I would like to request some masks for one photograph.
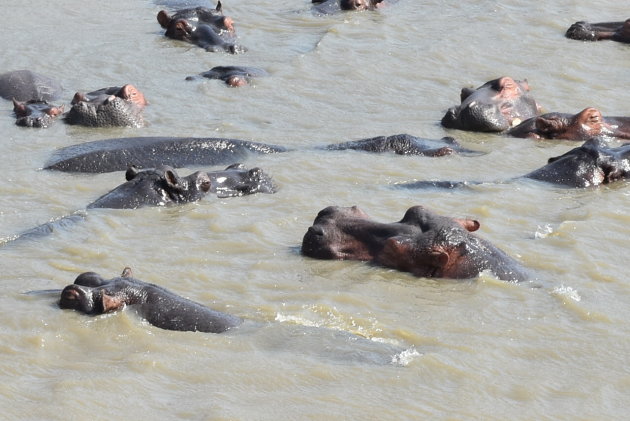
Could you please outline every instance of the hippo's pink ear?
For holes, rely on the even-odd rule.
[[[455,222],[456,222],[469,232],[473,232],[478,230],[480,227],[480,223],[476,220],[468,219],[464,219],[454,218]]]
[[[117,310],[123,307],[125,303],[120,297],[113,296],[106,294],[104,291],[101,297],[103,309],[103,313],[105,313]]]
[[[157,15],[157,20],[163,28],[167,29],[171,21],[171,18],[165,10],[161,10]]]

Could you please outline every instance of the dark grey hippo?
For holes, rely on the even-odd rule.
[[[441,120],[442,125],[448,128],[472,131],[491,132],[502,132],[518,124],[522,121],[535,116],[539,114],[539,106],[529,92],[529,86],[526,81],[518,81],[508,77],[503,77],[487,82],[476,89],[462,88],[460,96],[461,104],[450,108]]]
[[[53,123],[57,116],[63,113],[64,109],[64,105],[58,106],[52,104],[47,101],[33,100],[22,102],[13,99],[14,108],[14,112],[16,116],[16,123],[18,126],[29,127],[44,128],[48,127]]]
[[[201,7],[182,9],[172,13],[162,10],[157,15],[158,22],[165,30],[165,36],[174,39],[197,45],[207,51],[214,52],[222,51],[234,54],[246,52],[246,48],[236,44],[236,36],[232,19],[223,15],[221,2],[218,2],[217,7],[213,9]]]
[[[53,101],[59,99],[64,89],[59,82],[48,77],[28,70],[17,70],[7,72],[0,75],[0,96],[5,99],[10,100],[14,99],[21,102],[30,101]]]
[[[619,22],[611,22],[591,23],[584,21],[579,21],[571,25],[564,35],[568,38],[577,40],[588,41],[611,40],[626,43],[630,43],[630,18],[625,21]]]
[[[245,160],[253,155],[286,152],[291,149],[280,146],[234,139],[212,138],[135,137],[110,139],[73,145],[57,150],[45,165],[46,169],[73,172],[99,173],[125,170],[130,164],[140,168],[167,165],[177,168],[195,165],[224,165],[232,162]],[[476,153],[463,148],[451,138],[436,140],[425,139],[405,134],[399,134],[324,146],[318,149],[338,150],[351,149],[372,152],[390,152],[407,155],[441,156],[459,152],[466,153]]]
[[[332,14],[340,11],[361,10],[374,10],[386,3],[384,0],[312,0],[313,5],[313,9],[316,13],[327,14]],[[391,0],[388,2],[392,2],[395,0]]]
[[[320,259],[357,260],[373,262],[380,265],[411,273],[420,277],[464,279],[477,277],[482,272],[488,270],[500,279],[508,281],[525,281],[528,277],[526,271],[518,262],[487,241],[470,233],[479,229],[480,225],[477,220],[453,218],[439,215],[421,206],[415,206],[408,209],[401,221],[393,223],[381,223],[370,220],[367,214],[357,207],[343,207],[331,206],[320,211],[303,238],[301,250],[303,255]]]
[[[585,142],[582,146],[574,148],[562,155],[550,158],[544,166],[520,177],[517,179],[531,179],[541,181],[559,186],[574,188],[582,188],[602,185],[617,181],[630,179],[630,143],[617,147],[609,147],[607,140],[600,138],[592,138]],[[484,182],[474,181],[420,181],[396,185],[401,188],[443,188],[450,189],[482,184]]]
[[[248,85],[253,78],[269,76],[265,70],[259,68],[243,66],[216,66],[209,70],[198,75],[186,77],[186,80],[195,80],[203,78],[221,80],[231,87],[236,87]]]
[[[94,127],[143,127],[145,124],[143,116],[143,112],[147,102],[143,94],[132,85],[128,84],[121,87],[108,87],[87,93],[77,92],[71,102],[72,106],[64,118],[66,123]]]
[[[185,331],[194,331],[214,333],[221,333],[241,325],[243,319],[211,309],[201,304],[182,297],[160,286],[144,282],[132,277],[130,268],[125,268],[121,276],[107,280],[93,272],[87,272],[79,275],[73,284],[67,286],[62,290],[58,306],[63,309],[72,309],[88,315],[98,315],[116,311],[128,307],[137,311],[140,316],[152,325],[166,330]]]

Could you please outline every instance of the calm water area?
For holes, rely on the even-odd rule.
[[[59,120],[47,130],[16,127],[10,101],[0,100],[0,146],[2,177],[0,188],[0,239],[79,210],[124,180],[124,173],[72,174],[41,170],[54,149],[87,141],[130,136],[185,136],[238,138],[286,146],[294,151],[250,158],[243,164],[262,167],[278,183],[278,193],[223,199],[212,197],[180,207],[130,210],[89,210],[84,220],[38,240],[7,243],[0,247],[0,419],[34,420],[184,419],[193,420],[414,420],[419,419],[626,420],[630,403],[630,282],[626,264],[630,254],[630,183],[624,182],[592,189],[566,189],[531,181],[510,181],[578,145],[568,141],[539,141],[444,129],[438,123],[447,108],[458,103],[460,90],[503,76],[528,80],[533,94],[546,111],[575,113],[591,105],[609,116],[630,116],[627,94],[630,46],[608,41],[588,43],[565,39],[564,32],[573,21],[621,21],[629,17],[626,1],[559,0],[552,2],[474,0],[462,2],[403,0],[379,11],[319,16],[312,13],[310,1],[224,0],[223,11],[234,19],[239,41],[250,50],[240,55],[213,53],[165,38],[155,16],[162,7],[149,0],[34,2],[5,0],[0,71],[28,69],[59,79],[66,90],[61,101],[68,107],[74,92],[132,83],[148,98],[145,128],[98,129],[69,126]],[[357,205],[379,222],[399,221],[408,207],[420,204],[446,215],[480,220],[479,234],[513,256],[532,272],[532,282],[508,284],[488,274],[466,281],[421,278],[359,262],[313,260],[299,255],[300,240],[321,208]],[[95,271],[110,279],[127,265],[137,278],[164,286],[181,295],[245,319],[243,327],[220,335],[165,331],[145,323],[130,309],[94,318],[57,308],[57,295],[24,292],[64,288],[81,272]],[[399,133],[431,138],[450,136],[484,155],[433,158],[316,150],[318,145]],[[220,65],[260,66],[271,75],[236,90],[216,81],[188,81],[184,78]],[[478,180],[490,182],[456,191],[400,189],[395,184],[419,180]],[[202,168],[184,168],[182,175]]]

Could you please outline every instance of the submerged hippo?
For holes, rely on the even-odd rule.
[[[508,281],[522,281],[527,279],[526,272],[519,263],[505,253],[488,242],[470,233],[479,229],[480,225],[476,220],[454,218],[441,216],[421,206],[415,206],[408,209],[401,221],[393,223],[383,223],[371,221],[366,213],[357,207],[344,207],[330,206],[319,212],[312,225],[304,236],[301,251],[306,256],[321,259],[357,260],[373,262],[380,265],[411,273],[420,277],[429,277],[462,279],[478,277],[482,271],[490,271],[500,279]]]
[[[65,117],[66,123],[94,127],[143,127],[145,124],[143,116],[144,107],[148,104],[143,94],[132,85],[128,84],[121,87],[108,87],[87,93],[77,92],[71,102],[72,107]]]
[[[154,167],[163,164],[178,168],[194,165],[224,165],[231,162],[244,160],[254,154],[270,154],[290,151],[286,147],[234,139],[212,138],[136,137],[128,138],[109,139],[73,145],[57,150],[46,164],[44,168],[69,172],[80,172],[99,173],[125,170],[130,164],[139,167]],[[435,141],[402,134],[390,136],[382,136],[369,139],[325,146],[322,148],[331,150],[352,149],[373,152],[393,152],[398,154],[436,156],[448,155],[454,152],[473,152],[463,148],[450,137]]]
[[[571,25],[564,35],[568,38],[577,40],[588,41],[611,40],[626,43],[630,43],[630,18],[623,22],[613,22],[591,23],[584,21],[580,21]]]
[[[180,296],[162,287],[133,278],[129,268],[125,268],[121,276],[106,280],[96,273],[88,272],[79,275],[73,284],[67,286],[62,290],[58,306],[63,309],[71,309],[90,315],[98,315],[119,310],[128,306],[136,310],[138,314],[152,325],[162,329],[180,331],[196,331],[214,333],[221,333],[238,326],[243,322],[241,318],[214,310],[203,305]]]
[[[472,131],[493,132],[499,132],[504,131],[526,119],[539,115],[539,106],[529,92],[530,88],[527,81],[518,81],[508,77],[502,77],[488,82],[475,89],[465,88],[461,89],[461,105],[450,108],[441,120],[442,125],[448,128]]]
[[[54,121],[57,116],[63,113],[64,109],[64,105],[58,106],[52,104],[47,101],[33,100],[22,102],[13,99],[14,108],[14,112],[16,116],[16,123],[18,126],[42,128],[49,127]]]
[[[313,9],[319,13],[329,14],[344,10],[373,10],[379,7],[383,4],[384,0],[312,0],[312,3],[316,4]]]
[[[604,139],[598,138],[592,138],[585,142],[582,146],[575,148],[560,156],[549,158],[547,164],[542,167],[520,177],[517,179],[533,179],[561,186],[576,188],[582,188],[611,183],[617,181],[630,179],[630,144],[626,144],[619,147],[610,148]],[[472,181],[420,181],[396,185],[397,187],[408,188],[429,188],[433,187],[450,189],[482,184],[484,182]]]
[[[595,108],[589,107],[574,115],[562,113],[548,113],[528,119],[508,131],[508,135],[516,137],[529,137],[539,139],[559,139],[584,141],[597,136],[617,137],[623,139],[630,139],[630,117],[603,117],[600,111]]]
[[[234,54],[246,52],[246,48],[236,44],[236,38],[233,20],[223,15],[221,2],[218,2],[217,7],[213,9],[202,7],[191,8],[179,10],[171,14],[164,10],[160,11],[157,16],[158,23],[166,30],[165,35],[170,38],[191,43],[212,52],[223,51]]]
[[[248,85],[251,81],[251,79],[258,77],[265,77],[269,75],[265,70],[253,67],[237,66],[216,66],[209,70],[198,75],[186,77],[186,80],[194,80],[202,78],[214,79],[221,80],[231,87],[236,87]]]
[[[5,99],[10,100],[14,99],[21,102],[32,101],[53,101],[59,99],[63,91],[63,89],[60,83],[46,76],[27,70],[17,70],[4,73],[0,75],[0,96]]]

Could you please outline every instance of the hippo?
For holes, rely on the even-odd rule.
[[[91,127],[143,127],[145,124],[143,116],[144,107],[148,104],[143,94],[137,88],[130,84],[119,87],[115,86],[101,89],[87,93],[78,92],[74,95],[71,108],[64,118],[66,123]]]
[[[154,167],[163,164],[178,168],[194,165],[224,165],[228,163],[243,160],[254,154],[268,154],[286,152],[291,150],[280,146],[234,139],[216,138],[164,137],[137,137],[108,139],[68,146],[57,150],[45,165],[45,169],[73,172],[99,173],[115,171],[124,171],[130,164],[139,167]],[[329,145],[319,148],[331,150],[352,149],[373,152],[391,152],[408,155],[443,156],[455,152],[476,153],[460,147],[458,143],[450,138],[437,140],[424,139],[405,134],[389,136],[381,136],[369,139]]]
[[[355,260],[374,262],[379,265],[411,273],[419,277],[462,279],[474,278],[484,271],[490,271],[501,280],[510,281],[522,281],[528,278],[526,271],[518,262],[487,241],[470,233],[479,229],[480,225],[476,220],[455,218],[442,216],[422,206],[414,206],[408,209],[401,221],[392,223],[381,223],[370,220],[367,214],[356,206],[350,207],[329,206],[318,213],[313,224],[307,231],[303,238],[301,251],[304,256],[320,259]]]
[[[18,126],[44,128],[49,127],[54,121],[56,117],[64,112],[64,105],[58,106],[52,104],[47,101],[33,100],[22,102],[13,99],[14,108],[14,112],[16,116],[16,123]]]
[[[187,81],[196,80],[201,78],[216,79],[221,80],[229,86],[234,87],[244,86],[249,84],[254,77],[265,77],[269,75],[265,70],[253,67],[237,66],[216,66],[209,70],[198,75],[185,77]]]
[[[624,43],[630,43],[630,19],[623,22],[613,22],[591,23],[584,21],[579,21],[571,25],[564,35],[568,38],[577,40],[588,41],[612,40]]]
[[[442,126],[449,128],[471,131],[492,132],[502,132],[518,124],[522,121],[540,114],[540,107],[529,93],[530,88],[527,82],[515,80],[510,77],[502,77],[487,82],[476,89],[465,88],[461,89],[461,105],[449,108],[441,121]]]
[[[605,138],[597,137],[587,140],[582,146],[574,148],[560,156],[549,158],[547,164],[525,175],[518,177],[512,180],[531,179],[545,182],[558,186],[573,188],[583,188],[608,184],[620,180],[630,179],[630,143],[617,147],[610,147]],[[452,189],[466,187],[472,185],[485,184],[478,181],[420,181],[410,183],[398,184],[397,187],[404,188],[439,188]]]
[[[184,331],[194,331],[210,333],[221,333],[241,325],[243,320],[238,317],[211,309],[201,304],[182,297],[160,286],[142,281],[132,277],[131,269],[127,267],[123,271],[121,276],[106,280],[94,272],[86,272],[79,275],[72,284],[67,286],[62,290],[58,304],[61,309],[72,309],[88,315],[98,315],[112,312],[128,307],[135,309],[140,316],[152,325],[165,330]]]
[[[601,112],[595,108],[589,107],[574,115],[562,113],[549,113],[527,119],[520,124],[510,129],[506,134],[516,137],[528,137],[538,139],[560,139],[582,141],[599,136],[614,137],[622,139],[630,139],[630,117],[603,117]]]
[[[313,9],[315,12],[325,14],[332,14],[340,11],[359,10],[374,10],[380,7],[384,4],[384,0],[312,0],[312,4],[316,4]]]
[[[219,1],[215,9],[201,7],[182,9],[177,11],[171,15],[165,9],[158,12],[157,19],[159,24],[166,30],[165,36],[197,45],[209,52],[226,52],[234,54],[247,52],[246,48],[235,43],[236,39],[233,20],[223,15],[221,2]]]
[[[60,99],[63,89],[60,83],[46,76],[27,70],[17,70],[4,73],[0,75],[0,96],[5,99],[23,102],[32,101],[52,101]]]

